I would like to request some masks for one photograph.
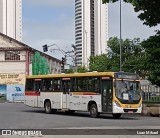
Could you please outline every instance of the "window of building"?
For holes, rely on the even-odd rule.
[[[16,60],[20,60],[20,51],[5,51],[5,60],[10,61]]]
[[[29,55],[29,62],[32,63],[34,55],[31,53]]]

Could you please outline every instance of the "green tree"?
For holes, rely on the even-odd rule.
[[[74,73],[74,69],[72,68],[68,69],[66,69],[64,73]]]
[[[137,65],[133,67],[132,70],[135,70],[140,73],[138,74],[149,76],[149,79],[152,83],[157,85],[160,86],[160,74],[159,70],[160,64],[159,56],[157,55],[160,55],[159,48],[160,50],[160,41],[159,30],[157,30],[157,34],[155,36],[151,36],[149,39],[145,40],[142,42],[142,46],[145,50],[144,54],[139,56],[140,58],[130,56],[132,57],[129,57],[135,60],[127,60],[127,65],[138,63],[139,65],[135,64]],[[144,20],[144,24],[149,26],[151,27],[160,24],[160,15],[159,17],[160,11],[160,0],[122,0],[129,3],[130,3],[134,6],[134,10],[139,13],[138,18],[140,18],[143,22]],[[115,2],[119,0],[101,0],[105,3],[108,2]]]
[[[80,66],[77,68],[77,72],[82,73],[84,73],[88,71],[88,69],[84,66]]]
[[[41,57],[43,62],[43,68],[41,68],[41,74],[49,74],[49,65],[47,59],[45,57]]]
[[[142,46],[145,48],[147,55],[146,59],[145,60],[145,65],[146,67],[149,71],[149,79],[152,83],[158,85],[156,86],[160,86],[160,34],[156,33],[158,34],[154,36],[150,36],[149,39],[146,40],[142,42]]]
[[[139,74],[139,75],[143,77],[146,75],[147,71],[144,60],[146,58],[146,54],[144,49],[141,45],[140,43],[140,39],[136,38],[132,40],[127,39],[123,40],[122,41],[122,70],[126,72],[135,72]],[[119,45],[120,39],[116,38],[118,37],[112,37],[114,38],[110,38],[107,44],[109,48],[109,52],[107,54],[97,55],[99,56],[90,57],[90,62],[89,67],[90,71],[119,71],[119,65],[120,59],[119,61],[120,53],[119,55],[120,51]]]
[[[33,55],[32,66],[32,73],[33,75],[48,74],[49,72],[49,66],[47,61],[46,58],[41,56],[39,52],[35,52],[34,57]]]
[[[87,72],[89,70],[84,66],[80,66],[78,67],[77,68],[77,72],[82,73]],[[72,73],[76,72],[75,67],[65,70],[65,73]]]
[[[40,65],[41,61],[39,60],[41,60],[41,56],[39,52],[35,52],[34,57],[33,55],[32,66],[32,74],[34,75],[38,75],[39,73]]]
[[[151,26],[155,26],[159,24],[160,22],[160,15],[159,17],[160,11],[160,0],[123,0],[124,2],[131,3],[134,7],[135,12],[139,13],[138,18],[143,21],[144,21],[144,25],[145,24],[151,27]],[[120,1],[118,0],[102,0],[104,4],[105,3],[113,2]]]
[[[139,75],[144,77],[145,73],[146,75],[146,70],[143,65],[144,65],[143,59],[145,58],[145,51],[143,47],[142,47],[140,43],[140,39],[138,38],[134,38],[133,40],[125,39],[126,40],[121,40],[122,44],[122,70],[128,72],[137,72]],[[119,46],[120,39],[116,38],[118,37],[112,37],[114,38],[110,38],[108,42],[108,46],[110,50],[108,53],[108,55],[110,58],[112,62],[113,63],[117,63],[114,65],[118,66],[117,65],[119,66],[120,49]]]
[[[90,62],[89,65],[89,70],[92,71],[104,72],[105,71],[118,71],[118,66],[117,62],[113,59],[113,60],[106,55],[108,54],[101,54],[103,55],[92,56],[90,57],[89,62]]]

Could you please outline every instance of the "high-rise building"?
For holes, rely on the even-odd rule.
[[[101,55],[99,54],[107,53],[106,49],[107,45],[108,33],[108,4],[102,4],[102,0],[75,0],[75,39],[76,53],[76,57],[77,65],[84,65],[88,66],[89,63],[88,60],[90,56]]]
[[[22,0],[0,0],[0,32],[15,39],[19,41],[22,41]]]

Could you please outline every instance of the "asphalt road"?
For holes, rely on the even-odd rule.
[[[6,135],[0,135],[0,138],[31,138],[35,137],[48,138],[81,138],[83,134],[83,138],[108,138],[106,137],[113,138],[151,138],[149,137],[155,138],[159,138],[160,130],[158,130],[158,135],[146,135],[136,134],[144,130],[144,133],[148,129],[156,132],[156,129],[160,129],[160,118],[156,117],[149,117],[138,115],[124,115],[119,119],[113,119],[111,115],[102,115],[98,118],[91,118],[89,113],[81,112],[77,112],[72,115],[68,115],[63,112],[58,112],[54,114],[45,114],[44,109],[39,109],[26,106],[22,103],[0,103],[0,129],[8,129],[6,130],[14,129],[14,130],[18,129],[22,129],[26,130],[31,129],[31,130],[40,129],[44,132],[48,128],[54,134],[46,135],[42,132],[43,136],[30,136],[14,135],[10,136]]]
[[[119,119],[113,119],[111,115],[102,115],[98,118],[91,118],[89,114],[90,113],[81,112],[77,112],[72,115],[67,115],[67,114],[63,112],[59,112],[54,114],[45,114],[44,109],[39,109],[26,106],[22,103],[0,103],[0,129],[41,129],[66,128],[112,128],[123,129],[121,128],[134,129],[153,129],[155,128],[160,129],[160,118],[156,117],[149,117],[138,115],[124,115]]]

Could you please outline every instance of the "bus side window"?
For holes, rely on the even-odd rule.
[[[100,81],[98,80],[95,84],[94,89],[95,87],[95,92],[100,93]]]
[[[77,78],[76,83],[76,91],[87,91],[87,87],[88,77],[79,77],[81,78]]]
[[[26,81],[26,85],[25,90],[28,91],[33,91],[34,89],[34,83],[33,79],[27,79]]]
[[[53,84],[52,79],[43,79],[42,81],[42,85],[41,88],[42,86],[42,91],[47,91],[48,92],[53,91],[52,88],[52,82]]]
[[[40,92],[41,86],[41,81],[36,81],[34,82],[35,84],[35,90],[36,92]]]
[[[60,79],[54,79],[53,82],[53,91],[57,92],[60,91]]]
[[[46,80],[42,79],[42,83],[41,90],[44,91],[46,90],[45,81]]]
[[[71,85],[72,83],[71,87],[71,91],[76,91],[77,83],[76,82],[76,78],[72,78],[71,81]]]
[[[46,79],[46,89],[47,91],[51,91],[52,89],[52,79]]]
[[[93,92],[100,93],[100,78],[98,77],[89,77],[88,90]]]

